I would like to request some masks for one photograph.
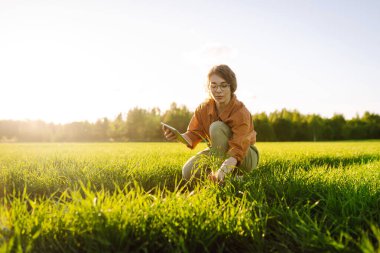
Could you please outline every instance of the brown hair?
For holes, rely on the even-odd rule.
[[[225,65],[221,64],[223,65],[216,65],[211,68],[208,74],[208,84],[211,76],[211,75],[215,74],[220,77],[224,79],[228,84],[230,84],[231,91],[231,95],[236,91],[237,87],[237,82],[235,74],[231,69],[229,66]]]

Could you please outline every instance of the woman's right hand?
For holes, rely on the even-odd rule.
[[[165,138],[170,141],[175,141],[177,139],[174,133],[164,126],[162,126],[162,129],[164,133]]]

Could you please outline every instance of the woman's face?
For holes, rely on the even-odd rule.
[[[231,91],[230,84],[229,84],[222,78],[215,74],[214,74],[210,76],[208,88],[212,97],[218,106],[224,106],[228,104],[231,98]]]

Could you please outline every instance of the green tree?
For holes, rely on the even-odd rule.
[[[160,122],[160,111],[157,107],[149,111],[145,109],[135,108],[131,109],[128,113],[126,123],[127,134],[126,135],[128,140],[135,141],[154,141],[161,140],[162,138]]]
[[[362,121],[358,115],[356,117],[351,119],[352,120],[347,121],[346,130],[347,128],[347,139],[352,139],[356,140],[369,138],[367,137],[367,133],[366,124]]]
[[[190,112],[186,106],[184,106],[178,107],[176,103],[172,103],[169,110],[168,110],[164,113],[162,117],[162,121],[176,128],[181,132],[185,132],[190,121],[193,113]]]
[[[122,141],[126,140],[126,123],[123,119],[122,113],[119,113],[115,120],[110,123],[109,131],[109,135],[112,141]]]
[[[379,139],[380,137],[380,115],[377,115],[366,111],[363,115],[361,119],[361,120],[366,127],[366,138],[374,138]]]
[[[79,141],[91,141],[92,137],[91,132],[91,125],[89,122],[85,121],[83,122],[74,122],[64,125],[63,132],[64,130],[63,140],[72,142]]]
[[[270,124],[268,116],[263,112],[262,113],[253,115],[254,126],[255,130],[257,133],[257,141],[275,141],[276,139],[275,133],[271,124]]]
[[[327,121],[327,123],[331,128],[331,139],[334,140],[342,140],[345,135],[344,128],[345,123],[346,125],[346,121],[343,115],[339,114],[334,114],[332,118],[331,119]]]
[[[111,131],[110,128],[110,121],[105,117],[101,119],[99,119],[97,120],[93,127],[93,132],[94,140],[99,141],[105,141],[109,140],[110,136],[111,135],[109,135]]]
[[[314,114],[310,115],[309,114],[306,118],[306,121],[308,125],[308,133],[310,137],[309,140],[311,140],[316,141],[321,140],[322,136],[324,120],[323,119],[320,115]]]
[[[283,111],[276,111],[270,114],[269,118],[270,122],[271,123],[278,141],[289,141],[293,140],[295,132],[294,125],[293,127],[291,113],[285,109],[281,110]]]

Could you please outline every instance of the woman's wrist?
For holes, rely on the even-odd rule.
[[[237,162],[237,159],[233,157],[230,157],[224,161],[220,168],[224,173],[225,174],[227,174],[233,171],[233,170],[236,166]]]
[[[184,139],[190,144],[191,147],[192,145],[192,141],[190,137],[185,133],[184,133],[182,134],[181,134]]]
[[[228,157],[230,158],[226,159],[218,170],[216,174],[219,181],[221,181],[224,179],[225,175],[231,173],[234,169],[235,168],[237,163],[237,159],[233,157]]]

